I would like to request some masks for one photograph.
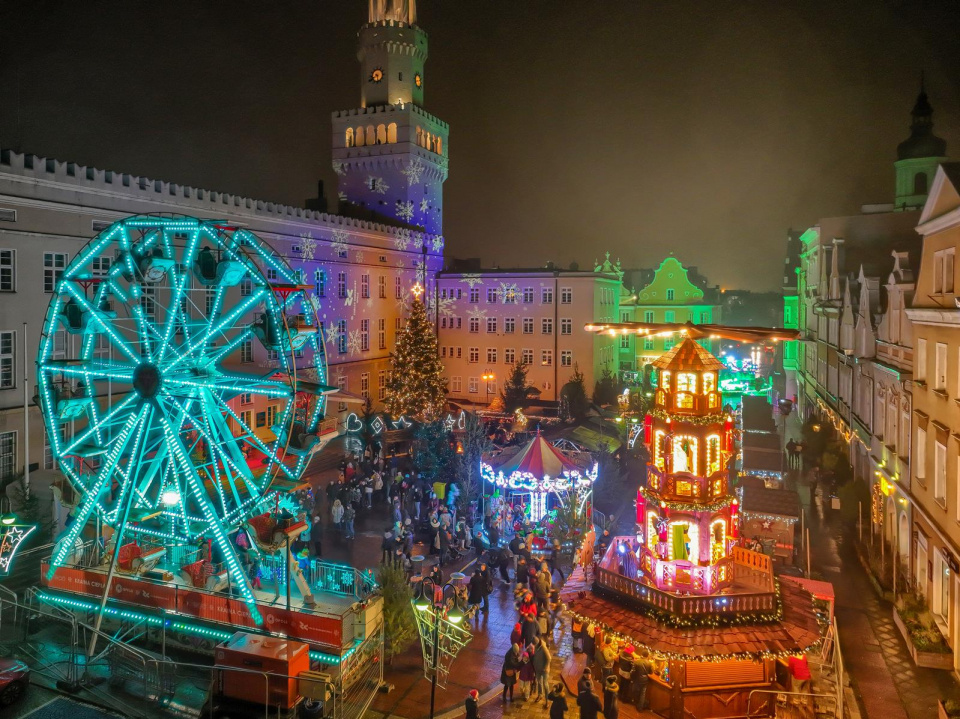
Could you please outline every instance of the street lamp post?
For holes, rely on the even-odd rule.
[[[486,394],[487,402],[488,406],[490,402],[489,395],[490,397],[490,382],[495,381],[495,374],[489,370],[485,370],[481,377],[485,382]]]
[[[414,601],[414,606],[417,611],[424,612],[432,607],[434,611],[434,619],[432,649],[432,667],[431,680],[430,719],[434,719],[435,699],[439,657],[439,647],[441,612],[445,607],[444,600],[447,589],[453,590],[454,605],[447,614],[447,618],[453,625],[458,625],[464,620],[464,614],[459,605],[459,601],[456,594],[456,587],[451,583],[445,583],[440,589],[440,593],[436,591],[438,585],[431,577],[424,577],[421,581],[417,596]],[[430,598],[426,593],[426,585],[429,581],[431,588]]]

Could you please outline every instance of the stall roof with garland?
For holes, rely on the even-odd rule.
[[[582,568],[576,568],[561,591],[561,598],[572,613],[597,624],[637,645],[646,647],[659,654],[687,661],[719,661],[727,659],[759,659],[765,657],[781,657],[808,650],[821,640],[820,621],[813,607],[813,595],[791,582],[780,583],[782,617],[777,621],[753,624],[748,617],[740,624],[719,627],[677,628],[666,626],[654,617],[610,599],[599,596],[592,591],[592,583],[585,578]]]
[[[800,503],[798,493],[791,490],[775,489],[753,486],[743,486],[742,510],[746,513],[779,516],[797,518],[800,514]]]
[[[564,455],[552,445],[538,432],[532,440],[515,453],[505,458],[501,457],[491,458],[489,463],[495,471],[509,475],[515,472],[530,474],[540,479],[545,476],[558,477],[565,472],[581,472],[581,467]]]

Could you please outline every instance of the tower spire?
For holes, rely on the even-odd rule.
[[[896,194],[895,205],[897,209],[910,209],[922,206],[926,199],[929,185],[936,171],[937,165],[946,160],[946,142],[933,133],[933,111],[925,87],[925,73],[921,70],[919,91],[911,112],[910,137],[899,144],[897,148],[896,175]]]

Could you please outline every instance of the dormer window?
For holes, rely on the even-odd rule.
[[[708,394],[716,391],[716,375],[711,372],[707,372],[702,375],[703,389],[703,394]]]

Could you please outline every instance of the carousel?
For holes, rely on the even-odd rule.
[[[717,377],[723,365],[689,335],[654,363],[657,385],[654,404],[645,419],[643,437],[650,456],[647,485],[638,491],[635,535],[614,537],[598,562],[575,568],[560,595],[575,620],[613,642],[649,657],[653,668],[646,695],[651,709],[660,716],[678,719],[690,716],[771,716],[777,688],[783,686],[787,659],[816,647],[821,640],[821,617],[815,609],[813,596],[798,585],[777,580],[769,557],[740,545],[741,510],[729,482],[728,468],[737,453],[733,425],[723,409]],[[789,332],[769,330],[770,335],[786,337]],[[707,334],[720,334],[724,329],[712,327]],[[601,331],[620,330],[619,326],[604,326]],[[689,326],[689,334],[696,336],[697,328]]]
[[[513,453],[506,449],[495,455],[485,455],[481,462],[481,474],[483,479],[503,494],[505,499],[515,505],[520,504],[527,507],[527,520],[534,524],[541,522],[551,509],[574,501],[580,514],[592,495],[592,488],[597,476],[597,463],[577,461],[551,444],[538,431],[528,443]]]

